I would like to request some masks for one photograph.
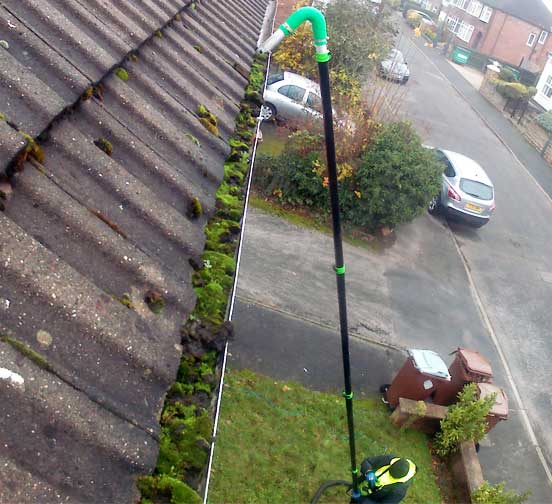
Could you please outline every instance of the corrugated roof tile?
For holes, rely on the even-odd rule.
[[[181,352],[179,327],[196,304],[191,277],[204,247],[204,225],[215,210],[215,194],[224,174],[223,162],[229,151],[228,141],[246,82],[233,65],[249,68],[267,0],[202,1],[182,11],[182,20],[168,22],[190,1],[168,0],[43,0],[0,0],[0,31],[11,47],[0,51],[0,110],[10,121],[0,120],[0,172],[2,191],[0,222],[0,364],[3,378],[13,372],[24,380],[24,387],[0,378],[1,423],[5,426],[16,421],[16,428],[0,428],[0,499],[5,504],[28,502],[133,502],[137,495],[133,480],[154,467],[158,446],[158,417],[166,390],[175,376]],[[28,142],[16,127],[40,139],[42,153],[26,160],[23,171],[5,176],[4,171]],[[217,116],[219,137],[202,125],[198,112],[201,104]],[[155,314],[146,303],[152,291],[162,299],[163,310]],[[128,73],[128,81],[117,77],[112,71],[121,65]],[[198,199],[203,213],[195,216],[189,208]],[[79,99],[88,88],[86,100]]]

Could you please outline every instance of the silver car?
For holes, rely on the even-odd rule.
[[[402,84],[406,84],[410,76],[410,72],[407,64],[401,51],[397,49],[392,49],[387,57],[380,62],[379,71],[382,77],[396,81]]]
[[[261,112],[263,120],[269,120],[276,116],[288,119],[293,119],[298,120],[311,118],[322,119],[322,106],[320,88],[318,84],[304,77],[291,72],[285,72],[274,74],[269,76],[266,89],[263,96],[264,103]]]
[[[448,216],[455,217],[476,227],[480,227],[488,223],[495,208],[494,187],[491,181],[481,166],[473,160],[461,154],[446,150],[432,149],[436,156],[444,165],[444,171],[442,175],[442,185],[440,193],[432,199],[428,207],[429,212],[433,214],[441,210]]]

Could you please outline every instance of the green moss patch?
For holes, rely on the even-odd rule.
[[[53,372],[52,366],[45,360],[47,359],[24,343],[16,339],[6,336],[0,337],[0,341],[7,343],[13,347],[17,351],[26,357],[33,362],[38,366],[46,371]]]
[[[216,386],[216,368],[217,356],[232,335],[232,325],[224,320],[229,295],[232,288],[235,271],[235,253],[240,231],[240,224],[243,208],[243,186],[249,165],[248,155],[253,132],[251,128],[257,123],[251,120],[252,109],[250,104],[242,104],[237,120],[235,132],[230,142],[232,153],[224,166],[224,179],[216,194],[216,210],[205,228],[206,239],[205,250],[200,262],[196,259],[192,263],[194,267],[193,283],[197,298],[196,308],[180,331],[183,354],[175,384],[169,389],[160,421],[161,427],[160,450],[157,466],[152,476],[142,477],[137,483],[142,495],[142,504],[175,504],[201,502],[200,498],[191,487],[201,479],[208,457],[212,427],[210,408],[212,394]],[[203,105],[198,105],[197,115],[204,127],[218,137],[218,119]],[[188,217],[199,218],[204,213],[199,199],[194,197],[188,208]],[[193,142],[193,136],[186,134]]]
[[[121,67],[119,67],[114,72],[117,77],[123,81],[126,82],[129,80],[129,74],[127,70]]]
[[[104,138],[100,138],[94,141],[94,145],[104,152],[106,155],[111,156],[113,152],[113,147],[112,143],[108,140]]]
[[[148,307],[153,313],[158,314],[162,312],[165,307],[166,302],[161,292],[155,289],[150,289],[145,295],[144,300]]]
[[[218,124],[218,120],[216,116],[207,109],[204,105],[200,104],[198,107],[198,113],[199,119],[202,125],[210,132],[214,135],[218,137],[219,136]]]

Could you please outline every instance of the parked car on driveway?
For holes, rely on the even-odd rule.
[[[491,181],[481,166],[475,161],[461,154],[450,151],[438,149],[433,149],[434,154],[443,164],[442,184],[440,194],[435,196],[429,203],[428,210],[432,214],[442,211],[448,216],[457,218],[475,227],[480,227],[488,223],[495,208],[494,187]]]
[[[266,89],[263,96],[264,103],[261,112],[263,120],[268,120],[274,117],[279,117],[298,120],[312,118],[322,118],[322,106],[320,88],[318,84],[304,77],[294,73],[285,71],[280,73],[274,74],[269,76]]]
[[[397,49],[392,49],[387,57],[380,62],[379,71],[381,76],[398,82],[404,85],[409,80],[410,72],[407,64],[401,51]]]
[[[436,24],[434,20],[427,14],[421,11],[413,9],[410,9],[406,12],[405,17],[407,17],[411,15],[415,15],[419,16],[420,20],[420,25],[425,25],[436,28]]]

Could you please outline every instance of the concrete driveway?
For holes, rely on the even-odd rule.
[[[353,384],[370,383],[371,389],[398,369],[400,358],[384,356],[378,361],[367,357],[378,351],[373,341],[396,347],[430,348],[450,360],[447,354],[459,346],[478,349],[492,361],[496,383],[506,388],[510,398],[510,419],[496,426],[480,453],[485,477],[493,482],[507,480],[509,489],[533,489],[532,503],[551,502],[552,496],[546,466],[552,452],[552,428],[548,427],[552,396],[546,381],[551,370],[552,343],[548,338],[552,317],[552,260],[547,252],[552,240],[552,201],[453,87],[444,73],[406,36],[400,42],[411,68],[411,79],[406,88],[403,110],[405,116],[413,120],[426,143],[463,153],[482,163],[496,186],[497,211],[489,225],[477,231],[425,215],[397,230],[398,239],[391,248],[378,252],[363,248],[345,246],[349,316],[356,351],[353,355]],[[278,377],[299,378],[321,362],[315,378],[303,379],[310,387],[321,388],[339,383],[339,355],[329,362],[326,351],[332,333],[338,345],[338,323],[331,237],[295,226],[255,210],[249,210],[238,288],[238,307],[234,318],[238,334],[231,348],[236,365],[248,365]],[[371,381],[365,370],[368,365],[374,368]]]

